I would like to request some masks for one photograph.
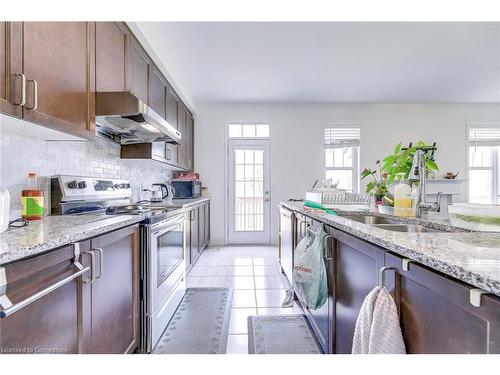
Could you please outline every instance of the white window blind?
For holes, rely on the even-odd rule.
[[[334,148],[355,147],[359,146],[360,142],[360,129],[351,127],[347,128],[336,127],[334,128],[324,128],[324,136],[325,148]]]
[[[469,126],[469,146],[500,146],[500,125],[498,126]]]

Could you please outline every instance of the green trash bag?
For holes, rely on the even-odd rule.
[[[294,265],[292,280],[294,288],[300,299],[311,309],[315,310],[323,306],[328,297],[328,288],[326,268],[323,258],[323,244],[325,233],[322,224],[316,230],[308,229],[305,238],[300,241],[295,250]]]

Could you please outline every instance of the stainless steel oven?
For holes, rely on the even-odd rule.
[[[142,229],[143,245],[145,249],[143,262],[143,291],[146,291],[142,302],[143,314],[143,352],[151,352],[158,341],[184,295],[186,287],[185,276],[186,265],[185,252],[185,233],[184,229],[185,213],[181,213],[153,224],[145,224]]]

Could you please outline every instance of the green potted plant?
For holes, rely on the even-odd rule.
[[[382,160],[381,167],[381,171],[387,174],[387,186],[390,186],[394,181],[397,176],[404,176],[404,179],[407,180],[410,172],[413,160],[413,157],[417,149],[430,149],[433,147],[426,145],[424,142],[420,141],[415,145],[407,148],[403,148],[400,142],[395,148],[393,154],[389,155]],[[428,174],[439,169],[436,163],[426,154],[426,173]]]
[[[387,173],[383,172],[381,165],[381,161],[377,159],[376,164],[378,166],[378,170],[373,170],[366,168],[362,171],[361,175],[361,179],[369,178],[370,176],[372,180],[367,184],[366,189],[366,193],[370,194],[375,196],[376,203],[381,203],[382,199],[388,190],[388,186]]]

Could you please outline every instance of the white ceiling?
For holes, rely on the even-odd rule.
[[[274,23],[138,22],[137,25],[179,87],[194,103],[211,102],[304,103],[349,102],[500,102],[500,23]]]

